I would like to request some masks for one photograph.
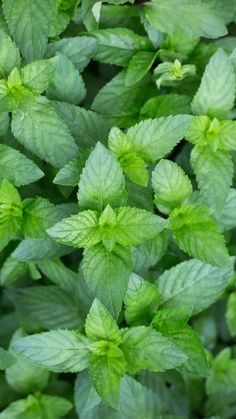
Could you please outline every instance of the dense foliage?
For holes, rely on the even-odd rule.
[[[236,281],[233,268],[236,251],[236,195],[234,171],[236,160],[236,48],[236,0],[153,0],[149,1],[119,0],[1,0],[0,19],[0,252],[0,419],[55,419],[60,418],[101,419],[236,418]]]

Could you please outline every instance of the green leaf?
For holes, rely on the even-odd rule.
[[[77,273],[66,267],[60,259],[56,258],[42,260],[37,262],[37,266],[42,273],[51,281],[57,285],[62,289],[71,294],[75,292],[77,281]]]
[[[75,372],[80,371],[88,367],[90,355],[88,348],[88,341],[85,336],[75,332],[76,331],[62,330],[58,329],[57,331],[52,331],[33,335],[22,338],[14,342],[12,347],[15,352],[20,354],[25,358],[30,360],[36,364],[55,372]]]
[[[40,367],[36,366],[30,361],[24,359],[19,355],[17,355],[14,365],[10,366],[6,371],[6,380],[9,385],[15,390],[20,393],[25,394],[30,393],[32,388],[36,391],[43,391],[47,385],[49,379],[49,375],[48,371]],[[22,329],[18,329],[14,334],[11,343],[10,348],[14,341],[27,335]],[[15,355],[13,351],[10,352]]]
[[[172,33],[179,29],[180,21],[181,23],[181,30],[187,35],[195,35],[210,38],[217,38],[227,34],[227,30],[221,17],[212,9],[201,1],[199,0],[169,0],[167,5],[166,0],[152,0],[151,2],[145,5],[145,15],[149,22],[156,28],[163,32]],[[187,9],[189,13],[185,13]]]
[[[56,6],[55,0],[35,0],[32,4],[31,0],[3,0],[3,10],[7,23],[10,32],[17,45],[21,50],[24,57],[27,61],[32,61],[43,57],[45,52],[52,19],[56,11],[55,4]]]
[[[80,178],[78,197],[80,208],[88,208],[101,210],[105,208],[108,204],[112,206],[118,206],[124,204],[126,196],[125,187],[125,180],[121,168],[111,152],[106,149],[99,141],[90,155],[87,161]]]
[[[96,211],[89,210],[87,211],[83,211],[78,214],[70,216],[70,218],[64,219],[46,231],[54,240],[55,240],[61,243],[75,247],[90,247],[96,244],[101,241],[101,234],[99,229],[98,216]]]
[[[235,80],[235,75],[232,63],[222,49],[219,49],[212,57],[205,69],[200,86],[192,102],[192,109],[193,113],[198,115],[204,114],[213,117],[223,118],[228,115],[233,106],[235,98],[235,89],[236,85]]]
[[[48,45],[47,52],[47,57],[52,57],[58,52],[66,56],[76,66],[79,71],[83,71],[88,64],[94,52],[96,45],[96,40],[91,37],[87,36],[76,36],[78,37],[67,38],[63,38],[58,41],[52,43]]]
[[[12,131],[17,140],[27,149],[42,159],[50,163],[56,167],[61,167],[73,158],[77,154],[78,150],[73,138],[70,134],[66,126],[57,114],[47,99],[42,97],[37,97],[35,103],[31,104],[26,107],[21,107],[13,114],[12,125]],[[49,137],[51,141],[47,141]]]
[[[39,95],[46,90],[53,78],[56,70],[57,61],[53,59],[49,60],[38,60],[31,63],[25,66],[21,71],[22,82],[24,86],[31,90],[35,95]]]
[[[35,163],[13,148],[7,146],[3,144],[0,144],[0,179],[6,178],[16,186],[20,186],[35,182],[44,176],[44,174],[41,170]]]
[[[139,113],[140,108],[149,97],[156,93],[155,87],[148,77],[143,79],[134,85],[130,86],[126,86],[125,83],[126,72],[123,70],[114,77],[100,89],[97,95],[96,95],[92,104],[92,109],[106,117],[115,125],[123,127],[131,126],[134,123],[138,121]]]
[[[191,116],[187,115],[181,115],[177,116],[171,116],[154,119],[149,119],[141,122],[128,129],[126,134],[128,139],[131,143],[132,150],[134,151],[147,162],[154,162],[162,158],[172,150],[180,141],[184,136],[191,122]]]
[[[149,325],[151,317],[150,316],[157,308],[160,303],[161,295],[157,289],[154,285],[144,280],[139,276],[133,273],[130,277],[127,291],[125,297],[124,301],[125,307],[125,318],[128,324],[132,326],[140,325],[141,324],[145,325]]]
[[[128,66],[126,76],[126,84],[128,85],[132,85],[140,81],[147,73],[153,64],[155,60],[156,56],[156,52],[142,51],[138,51],[130,60]]]
[[[14,187],[8,180],[4,179],[0,184],[0,251],[13,239],[15,235],[21,227],[22,215],[22,204],[20,196],[17,191]]]
[[[52,81],[47,91],[47,96],[51,99],[69,103],[77,105],[78,103],[82,102],[86,95],[86,90],[84,82],[79,72],[72,62],[65,55],[59,54],[58,62],[56,71]]]
[[[45,238],[49,238],[45,231],[48,228],[54,224],[55,220],[56,212],[56,208],[51,202],[44,198],[39,197],[37,198],[29,198],[23,201],[23,219],[22,228],[23,234],[27,237],[32,237],[38,239]]]
[[[37,286],[22,288],[14,292],[9,291],[9,295],[16,309],[17,315],[20,320],[20,323],[27,331],[32,332],[44,329],[54,329],[58,328],[79,329],[82,325],[79,308],[72,294],[69,293],[55,285],[48,285],[46,286]]]
[[[134,208],[128,207],[123,207],[118,210],[117,217],[117,223],[115,227],[115,235],[116,241],[122,244],[139,244],[144,242],[153,238],[164,229],[166,225],[166,221],[162,218],[143,209]]]
[[[85,331],[88,338],[95,341],[99,340],[103,340],[110,341],[117,345],[119,345],[121,341],[120,332],[118,327],[115,321],[109,312],[99,300],[95,299],[91,307],[86,320],[85,327]]]
[[[156,166],[152,174],[152,184],[155,194],[154,196],[155,198],[154,202],[159,210],[160,211],[166,214],[170,213],[173,209],[179,206],[191,195],[192,191],[192,185],[188,177],[181,168],[175,163],[171,161],[162,159]]]
[[[199,188],[205,204],[212,208],[214,212],[219,213],[223,208],[232,183],[233,173],[233,163],[229,152],[221,150],[213,151],[206,146],[204,147],[195,147],[191,154],[191,164],[195,173]]]
[[[111,127],[110,123],[104,118],[100,115],[92,111],[70,104],[66,103],[54,102],[54,106],[56,110],[59,115],[64,121],[68,127],[72,135],[81,149],[86,150],[90,147],[95,146],[98,138],[105,142],[108,136],[109,131]]]
[[[117,357],[102,356],[93,355],[90,362],[89,369],[93,385],[99,396],[110,406],[116,409],[120,409],[119,408],[120,381],[124,373],[125,369],[125,361],[123,356]]]
[[[0,77],[3,78],[7,77],[15,67],[19,68],[21,63],[20,51],[19,50],[9,36],[1,29],[0,32]]]
[[[8,368],[13,364],[16,362],[16,358],[10,353],[2,348],[0,348],[0,370],[4,370]]]
[[[227,286],[228,282],[232,275],[232,268],[217,268],[193,259],[181,263],[166,271],[157,279],[156,284],[158,289],[162,295],[162,305],[165,307],[192,307],[193,315],[207,308],[217,300]]]
[[[123,28],[110,28],[106,29],[101,29],[90,33],[97,41],[96,48],[94,52],[93,57],[96,61],[101,61],[99,62],[123,66],[127,65],[130,59],[137,51],[142,50],[152,49],[149,39],[147,37],[141,36],[129,29]]]
[[[23,262],[20,262],[9,256],[4,262],[1,269],[0,276],[0,284],[3,286],[7,286],[13,283],[23,276],[28,270],[27,264]]]
[[[212,264],[213,266],[224,267],[230,266],[230,260],[224,238],[220,233],[220,231],[217,225],[210,216],[210,210],[206,207],[198,205],[192,205],[191,204],[177,208],[170,214],[168,227],[173,231],[173,236],[181,250],[183,250],[191,256],[196,258],[206,263]]]
[[[225,201],[224,206],[220,214],[213,215],[217,223],[218,224],[225,230],[229,230],[236,226],[236,215],[235,211],[236,199],[236,190],[231,188],[227,197]]]
[[[180,349],[164,336],[149,327],[142,326],[124,329],[122,337],[122,343],[121,347],[124,353],[128,366],[130,372],[134,373],[143,368],[153,371],[158,372],[177,367],[187,360],[186,355]]]
[[[227,324],[230,334],[230,335],[234,337],[236,334],[236,320],[235,322],[236,314],[236,293],[234,290],[229,296],[227,304],[226,318]]]
[[[102,244],[98,244],[86,250],[85,249],[83,261],[83,270],[86,283],[90,292],[100,300],[115,318],[117,318],[121,309],[124,297],[127,289],[128,281],[132,268],[131,253],[129,247],[124,247],[118,244],[116,244],[110,253]]]
[[[190,104],[191,100],[188,96],[177,94],[173,94],[171,93],[167,95],[162,95],[150,98],[143,106],[140,111],[141,117],[144,118],[155,118],[163,116],[173,115],[186,114],[190,113]]]
[[[85,152],[80,154],[80,155],[69,162],[63,167],[58,171],[54,179],[53,178],[53,183],[60,185],[67,186],[74,186],[78,185],[80,177],[81,174],[85,163],[85,161],[88,157],[89,153],[87,151]]]
[[[71,253],[71,248],[62,245],[56,242],[50,238],[37,239],[31,238],[26,238],[21,241],[12,254],[14,258],[20,261],[36,261],[50,258],[51,257],[57,256],[59,257]]]
[[[159,262],[165,253],[167,249],[168,243],[168,238],[166,230],[164,230],[154,238],[138,246],[132,247],[133,271],[136,273],[140,273],[144,272],[153,267]]]

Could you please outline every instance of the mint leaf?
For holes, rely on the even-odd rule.
[[[155,311],[160,303],[161,295],[154,285],[144,280],[137,275],[133,274],[130,277],[127,292],[125,296],[124,302],[125,306],[125,318],[128,324],[132,326],[140,325],[141,324],[148,325],[150,322],[151,316],[150,318],[151,313]]]
[[[145,16],[152,25],[163,32],[172,33],[179,28],[180,20],[182,24],[181,29],[187,35],[196,35],[211,38],[216,38],[227,34],[227,30],[221,17],[212,9],[201,1],[197,0],[172,0],[168,1],[168,5],[164,0],[153,0],[145,6]],[[190,13],[185,13],[187,8]],[[172,13],[174,9],[175,13]]]
[[[99,230],[98,215],[96,211],[87,210],[89,211],[83,211],[79,213],[61,221],[48,230],[47,229],[47,233],[54,239],[61,243],[69,245],[76,247],[90,247],[98,243],[101,239],[101,235]]]
[[[57,68],[54,76],[47,91],[47,96],[51,99],[62,101],[73,104],[77,104],[83,101],[86,95],[86,89],[82,77],[79,72],[71,61],[65,55],[59,54]]]
[[[158,96],[148,99],[141,109],[140,113],[143,118],[154,118],[171,115],[187,114],[190,113],[190,104],[191,100],[188,96],[177,94],[171,94],[166,95],[162,94]]]
[[[109,251],[100,243],[84,251],[83,270],[86,283],[90,292],[100,300],[115,318],[117,318],[119,314],[127,288],[129,276],[131,272],[132,268],[131,253],[129,248],[116,244],[111,252]]]
[[[124,177],[121,169],[118,163],[111,153],[99,141],[89,157],[80,178],[78,197],[80,207],[85,208],[97,209],[101,211],[103,209],[109,204],[112,206],[116,206],[121,205],[125,202],[126,194],[124,189],[125,185]]]
[[[35,95],[39,95],[46,90],[53,78],[56,70],[56,65],[57,65],[56,61],[52,59],[53,60],[41,60],[35,61],[25,66],[21,71],[22,82],[25,87],[32,91]]]
[[[165,253],[167,249],[168,245],[168,236],[166,230],[164,230],[154,238],[140,245],[132,247],[133,271],[137,273],[142,273],[140,272],[146,271],[157,264],[161,259]]]
[[[19,68],[21,63],[20,51],[10,37],[1,29],[0,34],[0,63],[1,61],[0,68],[0,74],[1,78],[6,78],[15,67]]]
[[[10,353],[2,348],[0,348],[0,370],[4,370],[8,368],[13,364],[17,361],[16,360],[14,356]]]
[[[24,57],[27,61],[32,61],[36,59],[42,58],[45,52],[51,24],[54,13],[56,12],[54,0],[37,0],[32,3],[30,0],[17,0],[16,2],[13,0],[3,0],[3,10],[7,23],[10,32],[17,45],[21,50]]]
[[[220,233],[220,231],[217,225],[210,216],[210,212],[208,208],[203,206],[190,204],[177,208],[171,213],[168,226],[173,232],[174,238],[180,248],[191,256],[196,258],[204,262],[220,267],[229,266],[230,262],[229,256],[225,244],[224,238]]]
[[[231,336],[235,336],[236,334],[235,316],[236,310],[236,292],[232,292],[229,296],[227,304],[227,310],[226,315],[227,325],[230,332]]]
[[[21,227],[22,215],[22,204],[20,196],[18,192],[14,187],[8,180],[4,179],[0,184],[0,251],[13,239],[15,235]]]
[[[183,307],[187,306],[191,307],[194,314],[199,312],[209,307],[212,303],[216,301],[226,287],[228,282],[232,275],[232,268],[217,268],[193,259],[181,263],[166,271],[157,279],[156,284],[158,289],[162,295],[162,303],[164,307]]]
[[[73,331],[65,330],[58,330],[56,331],[52,331],[24,337],[14,342],[12,347],[15,352],[20,354],[25,358],[30,360],[36,364],[55,372],[75,372],[87,368],[90,356],[90,353],[88,349],[88,342],[85,336],[79,334]]]
[[[151,67],[155,60],[156,56],[157,55],[153,52],[145,51],[139,51],[132,57],[128,65],[126,76],[126,83],[127,85],[131,85],[136,83],[140,81],[146,74]]]
[[[0,144],[0,179],[6,178],[16,186],[20,186],[35,182],[44,176],[44,174],[40,168],[32,161],[15,149],[7,146],[3,144]]]
[[[134,373],[140,369],[144,368],[156,372],[163,371],[167,369],[175,368],[187,360],[187,356],[185,356],[181,349],[180,349],[169,340],[154,330],[149,327],[140,326],[127,329],[124,329],[122,337],[122,343],[121,347],[124,353],[128,366],[130,372]]]
[[[179,142],[184,136],[191,122],[191,116],[187,115],[181,115],[177,116],[171,116],[143,121],[128,129],[126,134],[131,144],[132,149],[146,161],[150,163],[162,158],[170,152]]]
[[[180,205],[191,195],[192,191],[192,185],[189,179],[181,168],[177,164],[167,160],[162,159],[156,166],[152,174],[152,183],[155,193],[154,197],[154,201],[158,209],[162,212],[166,214],[170,213],[172,210]]]
[[[103,306],[98,299],[95,299],[91,307],[86,319],[85,328],[86,336],[92,340],[96,341],[99,340],[103,340],[110,341],[117,345],[119,345],[121,341],[120,332],[118,327],[115,321],[112,317],[108,310]]]
[[[235,98],[235,76],[233,66],[230,60],[221,48],[212,57],[205,69],[200,86],[192,102],[192,109],[193,113],[198,115],[205,114],[211,117],[223,118],[228,115],[229,111],[232,109]]]
[[[229,152],[221,150],[213,151],[206,147],[195,147],[191,154],[191,164],[194,170],[201,193],[205,203],[215,211],[216,213],[222,210],[229,192],[233,176],[233,166],[231,157]]]
[[[39,96],[34,103],[27,106],[18,108],[13,115],[12,126],[12,130],[17,140],[26,148],[34,154],[50,163],[56,167],[61,167],[74,157],[78,150],[73,138],[70,134],[66,126],[57,114],[47,99]],[[47,141],[49,137],[51,141]]]

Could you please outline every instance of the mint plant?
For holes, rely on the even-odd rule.
[[[236,126],[235,118],[236,70],[235,28],[236,0],[103,0],[1,0],[0,5],[0,343],[0,419],[81,419],[234,418],[236,410],[235,380],[236,286],[234,270],[235,256],[236,201],[235,178]]]

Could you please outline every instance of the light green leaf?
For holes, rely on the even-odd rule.
[[[145,15],[149,22],[156,28],[163,32],[172,33],[179,29],[179,25],[181,21],[181,30],[187,35],[195,35],[210,38],[217,38],[227,34],[227,30],[221,17],[210,7],[199,0],[168,0],[168,4],[165,0],[152,0],[151,2],[145,5]],[[187,9],[189,13],[185,13]]]
[[[10,353],[2,348],[0,348],[0,370],[4,370],[8,368],[13,364],[16,362],[16,358]]]
[[[22,288],[16,291],[9,291],[9,294],[16,309],[17,315],[20,321],[20,323],[27,331],[32,332],[44,329],[55,329],[59,328],[78,329],[82,326],[79,309],[79,306],[73,297],[73,294],[70,294],[57,286],[53,285],[49,285],[45,286],[37,286]]]
[[[46,231],[54,240],[55,240],[61,243],[75,247],[90,247],[96,244],[101,241],[101,234],[99,229],[98,216],[97,211],[88,210],[87,211],[83,211],[78,214],[73,215],[69,218],[64,219]]]
[[[179,115],[177,116],[171,116],[153,119],[149,119],[141,122],[128,129],[126,134],[131,144],[132,150],[134,151],[146,161],[150,163],[162,158],[172,150],[180,141],[184,136],[191,122],[192,117],[189,115]]]
[[[27,237],[32,237],[38,239],[45,238],[49,238],[45,230],[54,224],[56,216],[56,208],[51,202],[44,198],[39,197],[37,198],[29,198],[23,201],[23,217],[22,228],[23,234]]]
[[[98,142],[86,163],[80,178],[78,197],[80,208],[88,208],[101,210],[105,208],[108,204],[112,206],[118,206],[124,204],[126,196],[125,187],[125,180],[121,168],[111,152],[106,149],[100,142]]]
[[[229,296],[227,303],[226,319],[228,328],[230,333],[230,335],[234,337],[236,334],[236,293],[234,290]]]
[[[95,341],[99,340],[103,340],[110,341],[117,345],[119,345],[121,341],[120,332],[116,322],[113,318],[109,312],[101,302],[97,299],[95,299],[91,307],[86,320],[85,327],[85,331],[88,338]]]
[[[175,163],[171,161],[162,159],[156,166],[152,174],[152,185],[155,193],[154,197],[154,201],[158,209],[165,214],[169,213],[175,208],[179,206],[191,195],[192,191],[192,185],[190,180],[181,168]]]
[[[192,102],[192,109],[193,113],[199,115],[204,114],[213,117],[223,118],[228,115],[233,106],[235,98],[235,90],[236,84],[235,79],[235,75],[232,63],[222,49],[219,49],[212,57],[205,69],[200,86]]]
[[[63,167],[58,171],[54,179],[53,178],[53,183],[60,185],[67,186],[74,186],[78,185],[81,173],[85,164],[85,162],[88,157],[89,153],[87,151],[85,152],[80,154],[80,155],[69,162]]]
[[[0,77],[3,78],[7,77],[10,73],[15,67],[19,68],[20,66],[21,61],[20,52],[19,50],[9,36],[1,29],[0,32]]]
[[[127,363],[129,371],[133,373],[137,372],[140,369],[146,369],[157,372],[175,368],[187,360],[187,356],[180,349],[164,336],[149,327],[141,326],[139,327],[133,327],[128,329],[124,329],[122,337],[122,343],[121,347],[124,353]]]
[[[56,11],[56,2],[53,0],[34,0],[33,2],[30,0],[3,0],[3,10],[9,30],[17,45],[21,50],[24,57],[27,61],[32,61],[43,57],[45,52],[52,19]]]
[[[149,325],[151,318],[152,313],[156,310],[159,304],[161,299],[161,295],[155,286],[147,281],[145,281],[139,276],[133,273],[130,277],[127,291],[125,297],[124,301],[125,307],[125,318],[128,324],[132,326],[141,325]]]
[[[116,241],[122,244],[140,244],[155,237],[159,233],[165,228],[166,224],[166,220],[150,212],[143,209],[127,207],[123,207],[118,210],[117,217],[117,222],[115,228],[115,235]]]
[[[101,29],[90,33],[97,41],[96,48],[92,57],[97,61],[105,63],[124,66],[127,65],[130,59],[137,51],[142,50],[152,49],[151,43],[147,37],[141,36],[129,29],[123,28],[110,28],[106,29]]]
[[[53,59],[49,60],[38,60],[31,63],[25,66],[21,71],[22,82],[24,86],[31,90],[35,95],[39,95],[46,90],[53,78],[56,70],[57,60]]]
[[[119,315],[127,288],[129,277],[131,273],[132,267],[131,253],[129,247],[124,247],[118,244],[116,244],[110,253],[102,244],[98,244],[84,251],[83,270],[86,283],[90,292],[99,299],[116,319]]]
[[[17,191],[14,187],[8,180],[4,179],[0,184],[0,251],[12,240],[17,232],[21,228],[22,214],[22,204],[20,196]]]
[[[58,329],[57,331],[52,331],[33,335],[22,338],[14,342],[12,347],[15,352],[20,354],[25,358],[30,360],[36,364],[55,372],[78,372],[88,367],[90,355],[88,348],[88,341],[85,336],[75,332],[76,331],[62,330]]]
[[[120,383],[120,381],[125,371],[125,361],[123,356],[118,357],[100,356],[93,355],[90,362],[89,369],[93,385],[99,396],[110,406],[116,409],[119,409]]]
[[[214,212],[219,213],[223,208],[229,192],[233,177],[233,164],[231,156],[228,151],[218,150],[214,151],[206,146],[204,147],[194,147],[191,154],[191,164],[196,176],[199,188],[205,204],[209,206]]]
[[[117,158],[122,168],[124,173],[134,182],[142,186],[147,186],[149,178],[149,174],[146,165],[144,161],[137,153],[132,151],[132,144],[124,133],[117,127],[113,127],[109,133],[108,142],[109,147],[112,152]]]
[[[66,267],[60,259],[56,258],[52,258],[50,259],[42,260],[37,262],[37,266],[42,273],[52,282],[57,285],[62,289],[71,294],[74,294],[77,282],[77,273]]]
[[[0,179],[6,178],[15,185],[18,186],[26,185],[35,182],[45,175],[38,166],[34,162],[29,159],[23,154],[13,148],[7,146],[3,144],[0,144]]]
[[[235,0],[234,0],[230,3],[223,0],[204,0],[205,4],[206,3],[216,10],[223,18],[226,24],[227,24],[234,21],[234,18],[236,14],[236,4]]]
[[[72,62],[65,55],[59,54],[57,68],[55,75],[52,80],[48,89],[47,90],[47,96],[51,99],[69,103],[77,105],[78,103],[82,102],[86,95],[86,90],[84,82],[79,72]]]
[[[151,67],[154,62],[156,57],[156,53],[155,52],[143,51],[138,51],[130,60],[127,68],[126,79],[126,84],[128,85],[132,85],[140,81],[147,73]]]
[[[26,148],[34,154],[55,166],[56,167],[61,167],[73,158],[78,153],[78,149],[74,142],[73,138],[70,134],[66,126],[57,114],[47,99],[39,96],[34,104],[30,103],[27,107],[21,107],[13,114],[12,125],[12,131],[17,140]]]
[[[67,38],[63,38],[58,41],[52,43],[48,45],[47,52],[47,57],[52,57],[58,52],[64,55],[77,67],[79,71],[83,71],[88,64],[92,56],[96,46],[96,40],[91,37],[85,36],[76,36],[78,37]]]
[[[193,315],[205,309],[216,301],[222,293],[233,273],[232,268],[217,268],[194,259],[183,262],[166,271],[157,279],[156,284],[158,289],[162,295],[162,305],[165,307],[192,307]]]
[[[169,218],[169,227],[173,232],[173,236],[181,250],[185,251],[189,255],[209,264],[220,267],[226,267],[230,265],[230,260],[224,238],[221,234],[217,225],[210,216],[210,210],[206,207],[198,205],[193,205],[189,204],[175,209],[171,214]]]

